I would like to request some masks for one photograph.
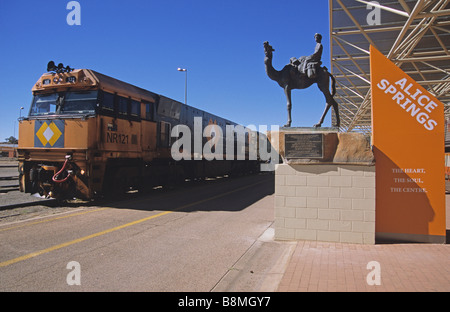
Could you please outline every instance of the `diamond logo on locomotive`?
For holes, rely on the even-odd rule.
[[[35,123],[35,134],[36,132],[34,146],[37,147],[51,147],[60,148],[64,147],[64,121],[60,120],[49,121],[45,121],[37,120]]]

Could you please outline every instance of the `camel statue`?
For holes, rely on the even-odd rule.
[[[293,59],[291,59],[291,63],[287,65],[280,71],[274,69],[272,65],[273,51],[275,51],[267,41],[264,44],[265,57],[264,61],[267,75],[271,79],[277,82],[284,90],[287,100],[288,118],[287,123],[284,127],[290,127],[292,122],[291,115],[292,102],[291,101],[291,89],[305,89],[316,83],[321,91],[324,95],[326,100],[326,107],[318,123],[313,126],[320,128],[330,107],[333,106],[336,117],[336,122],[332,125],[335,127],[340,127],[340,120],[338,106],[337,102],[333,98],[335,94],[335,78],[328,71],[326,67],[317,66],[316,78],[310,78],[305,74],[300,72],[293,63]],[[330,77],[332,81],[332,93],[330,93],[329,86],[329,81]],[[305,57],[298,59],[299,63],[303,61]]]

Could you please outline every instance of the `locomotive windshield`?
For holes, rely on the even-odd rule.
[[[30,116],[39,116],[63,114],[94,114],[98,101],[98,91],[79,91],[77,92],[63,92],[51,94],[36,94],[33,98],[32,104],[30,112]]]

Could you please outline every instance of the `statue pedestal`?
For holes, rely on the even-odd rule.
[[[375,166],[369,140],[361,133],[340,133],[334,128],[280,128],[279,132],[271,132],[268,136],[273,146],[279,146],[278,152],[283,160],[281,164],[276,165],[275,174],[275,238],[281,240],[310,240],[368,244],[375,244]]]

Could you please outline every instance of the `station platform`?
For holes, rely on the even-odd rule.
[[[287,264],[283,275],[276,291],[283,292],[446,292],[450,291],[450,247],[449,243],[450,223],[450,195],[446,194],[446,203],[447,244],[384,244],[366,245],[309,241],[298,241]],[[379,285],[374,283],[374,267],[367,265],[373,261],[379,262]],[[367,283],[368,275],[371,282]]]

